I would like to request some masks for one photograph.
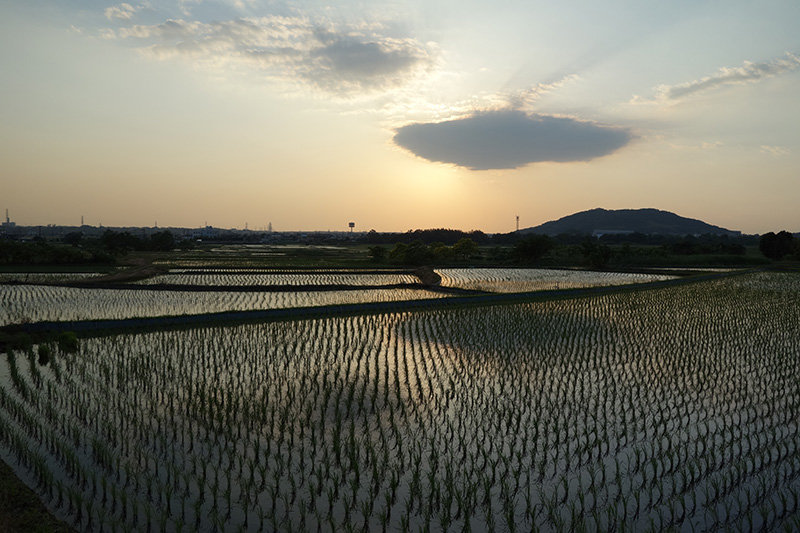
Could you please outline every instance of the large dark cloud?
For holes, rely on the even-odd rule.
[[[628,129],[610,127],[568,118],[539,115],[529,115],[520,111],[506,110],[479,113],[468,118],[437,123],[418,123],[399,128],[393,140],[396,144],[427,160],[455,164],[472,170],[509,169],[521,167],[534,162],[557,162],[586,161],[610,154],[631,142],[632,134]]]
[[[146,44],[140,49],[146,57],[162,60],[179,58],[223,73],[227,67],[233,70],[255,68],[270,77],[294,84],[305,85],[330,94],[346,97],[385,91],[400,87],[432,67],[434,58],[429,46],[411,38],[402,39],[381,34],[382,27],[367,29],[327,24],[324,28],[305,17],[264,16],[259,18],[246,18],[208,23],[170,19],[157,25],[135,25],[105,32],[108,38],[116,37]],[[108,16],[117,16],[115,11]]]

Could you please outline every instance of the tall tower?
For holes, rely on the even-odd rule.
[[[1,225],[3,229],[3,231],[13,228],[17,225],[16,224],[10,221],[8,209],[6,209],[6,216],[5,221]]]
[[[519,215],[517,215],[516,218],[516,230],[518,233],[519,229]]]

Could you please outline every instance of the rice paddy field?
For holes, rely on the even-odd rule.
[[[409,284],[418,284],[419,280],[416,276],[405,273],[375,273],[360,271],[343,272],[339,271],[310,271],[306,270],[284,271],[236,269],[171,269],[169,273],[148,278],[137,283],[144,285],[162,284],[223,286],[228,285],[350,285],[367,286]]]
[[[39,346],[0,357],[0,457],[40,494],[47,507],[80,530],[103,531],[677,531],[797,531],[800,525],[800,277],[795,273],[758,272],[648,290],[618,292],[552,301],[349,316],[129,334],[83,339],[74,354],[49,345],[50,362],[38,363]]]
[[[350,246],[284,244],[226,244],[218,247],[201,247],[191,251],[175,252],[157,259],[154,264],[171,268],[208,268],[212,265],[219,268],[261,268],[267,261],[271,266],[280,265],[289,269],[299,266],[316,268],[349,265],[363,269],[365,261],[369,261],[369,254],[366,247]]]
[[[115,320],[159,316],[310,307],[442,298],[449,294],[429,290],[412,274],[401,272],[350,270],[291,270],[221,268],[217,269],[176,269],[132,283],[126,288],[110,288],[59,286],[57,282],[71,282],[88,279],[99,274],[16,274],[10,279],[0,281],[23,283],[0,285],[0,326],[16,323],[93,320]],[[437,271],[442,277],[442,286],[491,292],[517,292],[590,287],[617,284],[638,283],[671,278],[663,275],[532,269],[445,269]],[[179,286],[185,288],[197,286],[212,290],[200,292],[181,290],[154,290],[156,285]],[[276,289],[289,286],[289,291]]]
[[[516,269],[506,268],[449,268],[435,270],[442,278],[442,286],[484,291],[507,293],[580,288],[641,283],[671,279],[675,277],[661,274],[608,272],[600,272],[580,270],[572,270],[521,268]]]
[[[0,283],[5,282],[45,283],[73,281],[84,280],[102,275],[98,273],[32,273],[28,272],[12,273],[6,273],[4,272],[0,274]]]
[[[267,291],[239,292],[228,292],[224,291],[202,292],[80,288],[43,285],[13,285],[0,288],[0,325],[23,322],[93,320],[112,320],[171,315],[190,315],[221,312],[353,304],[371,302],[387,302],[446,297],[448,295],[421,289],[390,288],[359,291],[342,290],[273,292]]]

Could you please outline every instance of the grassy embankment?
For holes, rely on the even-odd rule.
[[[74,530],[65,523],[52,516],[44,506],[37,495],[31,490],[17,477],[9,466],[0,461],[0,531],[7,533],[52,533],[73,532]]]

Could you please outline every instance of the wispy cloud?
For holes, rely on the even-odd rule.
[[[719,141],[706,141],[698,144],[688,144],[670,143],[669,145],[672,149],[684,151],[709,151],[716,150],[723,147],[725,145]]]
[[[120,29],[117,33],[120,38],[155,39],[166,42],[173,41],[181,41],[194,38],[194,36],[200,32],[205,25],[197,22],[188,22],[181,20],[173,20],[171,19],[157,25],[136,25],[129,27]]]
[[[104,14],[108,20],[112,20],[116,19],[121,20],[131,20],[137,12],[146,7],[142,5],[135,6],[135,7],[128,3],[122,3],[117,6],[109,7],[105,9]]]
[[[760,148],[761,153],[767,154],[776,157],[785,156],[791,154],[790,150],[779,146],[762,145]]]
[[[571,74],[551,83],[540,83],[529,88],[506,96],[506,100],[511,108],[523,111],[530,112],[534,111],[534,105],[545,95],[563,87],[574,81],[581,80],[577,74]]]
[[[202,4],[203,0],[178,0],[178,6],[181,12],[187,17],[192,15],[192,6]]]
[[[377,112],[386,117],[384,124],[388,129],[393,131],[414,121],[422,123],[434,123],[463,119],[482,113],[513,110],[533,115],[537,113],[536,105],[542,97],[581,78],[573,73],[551,83],[541,83],[522,89],[475,94],[459,100],[437,99],[441,87],[462,83],[458,73],[439,68],[436,72],[424,78],[424,83],[415,84],[409,91],[393,94]]]
[[[251,6],[254,6],[257,2],[257,0],[232,0],[233,5],[237,8],[240,9],[245,9]]]
[[[448,163],[474,170],[505,169],[518,168],[536,162],[561,162],[586,161],[608,155],[625,146],[634,138],[632,132],[623,128],[616,128],[570,118],[528,114],[518,110],[499,110],[479,113],[467,118],[434,123],[422,123],[412,124],[399,128],[394,137],[394,143],[418,156],[433,162]]]
[[[345,97],[389,90],[402,85],[435,63],[435,49],[412,38],[399,38],[382,34],[380,24],[347,26],[316,22],[302,16],[266,16],[257,18],[244,18],[210,23],[182,20],[168,20],[158,25],[136,25],[121,28],[114,34],[119,38],[133,41],[145,56],[157,60],[180,59],[201,67],[236,70],[251,69],[268,77],[296,85],[300,84],[328,94]]]
[[[713,91],[728,86],[756,83],[794,70],[800,67],[800,57],[788,52],[784,57],[756,63],[747,61],[740,67],[723,67],[713,74],[699,79],[673,85],[661,85],[655,88],[655,96],[652,100],[635,96],[631,102],[635,104],[665,104],[677,102],[699,94]]]

